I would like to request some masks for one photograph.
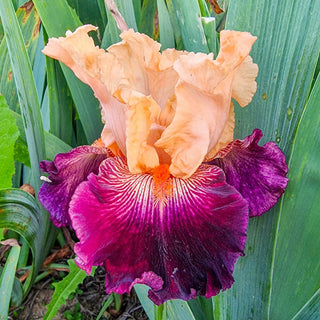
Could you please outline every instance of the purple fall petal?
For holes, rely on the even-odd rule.
[[[283,153],[274,142],[269,142],[262,146],[257,145],[263,135],[260,129],[255,129],[251,135],[242,140],[236,140],[229,144],[225,149],[221,151],[222,157],[213,160],[209,163],[218,166],[225,172],[227,183],[235,187],[249,203],[249,210],[250,216],[258,216],[267,211],[276,204],[287,185],[288,180],[286,177],[288,170],[285,157]]]
[[[87,177],[91,172],[98,173],[98,169],[101,162],[107,158],[107,150],[104,148],[100,148],[92,146],[80,146],[64,154],[58,154],[53,161],[41,161],[40,166],[42,172],[49,173],[48,179],[52,182],[44,182],[39,191],[38,198],[41,203],[50,214],[51,219],[57,227],[66,226],[71,224],[69,215],[68,213],[70,200],[76,188],[79,184],[87,179]]]
[[[124,158],[108,158],[100,167],[99,175],[90,174],[87,181],[83,182],[76,190],[70,204],[70,215],[72,223],[80,242],[75,245],[76,260],[79,266],[90,273],[92,265],[104,265],[106,269],[106,290],[120,293],[129,292],[134,284],[142,283],[151,287],[149,298],[158,305],[169,299],[179,298],[186,300],[193,298],[198,294],[210,297],[230,287],[234,281],[232,274],[235,262],[243,253],[246,237],[246,231],[248,220],[248,212],[247,203],[236,190],[225,182],[225,177],[221,169],[215,166],[202,165],[190,179],[169,178],[172,185],[172,194],[164,200],[154,196],[154,178],[148,174],[133,175],[129,172]]]

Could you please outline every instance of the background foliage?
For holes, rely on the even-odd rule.
[[[264,216],[250,220],[245,256],[237,262],[234,275],[235,283],[231,289],[209,300],[200,297],[190,302],[176,300],[167,302],[164,306],[155,307],[146,296],[147,288],[136,285],[136,291],[150,319],[296,319],[320,319],[320,239],[319,235],[320,213],[320,115],[318,111],[320,102],[319,58],[320,46],[320,1],[308,0],[301,2],[289,0],[240,0],[218,1],[224,13],[216,14],[210,4],[214,1],[196,0],[115,0],[129,27],[149,35],[161,42],[163,48],[173,47],[199,52],[218,52],[219,31],[224,28],[251,32],[259,38],[252,51],[253,60],[259,64],[258,89],[252,103],[244,109],[236,108],[236,139],[249,135],[256,126],[264,131],[264,142],[273,140],[285,151],[289,168],[289,185],[280,202]],[[49,37],[63,36],[68,29],[73,30],[85,22],[99,26],[99,32],[95,38],[96,44],[104,48],[119,40],[119,31],[103,0],[32,0],[2,0],[0,4],[0,94],[0,188],[19,188],[21,184],[31,183],[37,192],[40,185],[39,161],[53,158],[58,152],[65,152],[78,145],[91,143],[99,136],[102,127],[98,103],[89,87],[80,82],[67,67],[42,55],[41,50]],[[0,194],[0,228],[9,228],[12,233],[6,233],[5,238],[14,237],[20,240],[21,248],[13,247],[10,254],[16,264],[7,263],[1,273],[11,281],[9,285],[0,277],[0,292],[12,293],[12,303],[19,304],[29,291],[41,269],[42,264],[56,238],[56,231],[45,212],[34,197],[18,189],[1,189]],[[31,270],[22,287],[16,277],[16,267],[22,269],[31,265]],[[0,299],[0,316],[6,317],[10,301]],[[56,294],[55,301],[64,300]],[[84,278],[79,274],[79,283]]]

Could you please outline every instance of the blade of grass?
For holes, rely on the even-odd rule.
[[[141,0],[132,0],[133,8],[134,8],[135,20],[137,24],[138,30],[142,29],[140,28],[141,12]]]
[[[107,308],[110,306],[114,299],[112,294],[111,294],[106,301],[100,311],[96,319],[97,320],[99,320],[103,315]]]
[[[143,2],[140,20],[140,29],[139,31],[144,33],[150,36],[150,37],[154,37],[155,35],[154,25],[155,15],[157,7],[157,2],[154,0],[144,0]]]
[[[133,5],[132,0],[115,0],[115,2],[121,14],[125,20],[129,28],[131,28],[135,30],[136,31],[138,31],[137,26],[134,9]]]
[[[50,133],[61,139],[66,143],[71,144],[72,138],[72,132],[73,130],[72,125],[73,121],[72,110],[72,100],[68,91],[68,88],[59,63],[52,59],[46,57],[47,72],[48,94],[49,111]]]
[[[17,245],[12,247],[6,263],[0,278],[0,319],[8,319],[8,312],[10,303],[11,295],[13,288],[15,278],[15,274],[19,257],[20,251],[20,246]]]
[[[10,305],[12,307],[17,307],[21,305],[23,299],[23,295],[22,286],[18,278],[16,277],[15,277],[11,294],[11,298]],[[3,267],[0,267],[0,273],[1,275],[3,271]],[[17,268],[18,269],[19,269],[18,265]]]
[[[39,31],[39,34],[38,41],[34,56],[34,60],[32,69],[33,71],[33,75],[35,80],[35,84],[37,91],[38,95],[38,99],[41,105],[41,101],[42,102],[45,89],[45,78],[46,74],[45,63],[45,58],[41,51],[42,50],[44,46],[43,37],[43,27],[41,27]]]
[[[171,23],[175,41],[176,45],[176,49],[181,50],[185,49],[183,43],[178,21],[173,5],[172,0],[166,0],[167,7]]]
[[[107,10],[108,23],[106,28],[105,29],[105,33],[104,33],[101,45],[102,48],[106,49],[113,44],[120,41],[121,39],[119,35],[120,35],[120,31],[117,26],[114,18],[110,12],[111,11]]]
[[[158,13],[159,19],[159,28],[160,36],[161,50],[163,50],[167,48],[174,48],[175,46],[174,36],[169,14],[165,3],[164,0],[157,0]]]
[[[205,34],[207,40],[207,44],[210,52],[213,52],[216,57],[218,53],[218,44],[216,28],[216,22],[215,18],[211,17],[203,17],[202,19],[202,23]]]
[[[33,65],[35,57],[36,49],[38,43],[39,35],[39,31],[40,19],[35,9],[31,2],[26,6],[22,7],[17,10],[16,14],[21,30],[25,45],[26,46],[31,65]],[[1,42],[0,49],[0,91],[5,97],[10,109],[20,113],[20,107],[19,105],[17,92],[13,75],[12,70],[10,58],[8,54],[7,46],[5,36]]]

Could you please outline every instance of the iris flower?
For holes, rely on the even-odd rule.
[[[53,162],[41,161],[41,170],[49,174],[39,193],[39,200],[49,212],[56,226],[69,226],[74,229],[79,240],[74,249],[78,266],[90,273],[92,266],[103,265],[106,271],[106,292],[128,293],[135,284],[141,283],[150,286],[149,297],[156,305],[175,298],[187,300],[201,294],[209,298],[232,286],[234,264],[244,253],[248,216],[259,216],[275,205],[287,185],[287,167],[284,154],[273,141],[259,147],[262,132],[257,129],[243,140],[233,140],[235,120],[232,98],[242,107],[250,103],[255,92],[258,69],[249,54],[256,37],[247,32],[221,31],[220,52],[214,61],[213,54],[193,53],[171,49],[160,52],[160,44],[147,36],[130,30],[121,33],[122,41],[104,50],[96,47],[88,33],[97,29],[91,25],[84,25],[72,33],[68,31],[64,37],[50,39],[43,52],[67,65],[79,79],[91,87],[100,103],[104,126],[100,139],[90,146],[80,146],[64,154],[58,154]]]

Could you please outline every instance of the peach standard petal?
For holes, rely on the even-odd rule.
[[[126,142],[127,152],[127,161],[130,172],[137,174],[146,172],[158,166],[159,166],[159,158],[156,150],[153,146],[148,144],[147,141],[150,131],[152,120],[155,119],[160,111],[159,107],[153,99],[149,96],[145,96],[136,92],[133,92],[130,97],[129,102],[128,100],[129,109],[127,113],[127,138]]]
[[[146,35],[137,33],[131,29],[127,31],[124,31],[121,35],[122,41],[109,47],[107,52],[114,56],[117,61],[122,67],[123,71],[123,75],[126,81],[126,85],[131,89],[139,92],[145,95],[150,95],[148,76],[145,69],[149,66],[151,67],[157,64],[160,58],[160,44],[155,41]],[[129,97],[122,96],[123,100]],[[122,94],[124,94],[123,90]]]
[[[255,93],[257,89],[257,84],[255,80],[258,74],[258,65],[253,63],[252,59],[249,55],[239,67],[236,71],[233,83],[232,90],[232,97],[238,102],[241,107],[243,107],[247,105],[251,102],[252,98]]]
[[[203,161],[208,153],[217,152],[213,149],[220,143],[224,145],[231,141],[227,141],[231,136],[234,121],[230,108],[234,79],[237,71],[248,56],[252,46],[256,38],[245,32],[227,31],[221,31],[221,48],[217,59],[213,61],[213,54],[206,55],[202,53],[183,55],[174,63],[174,68],[178,72],[180,79],[175,91],[177,99],[176,112],[172,122],[164,131],[156,146],[165,150],[172,158],[170,173],[179,178],[189,178]],[[249,100],[245,94],[252,96],[252,90],[248,90],[241,98],[241,102]],[[239,77],[245,73],[239,72]]]
[[[95,31],[98,29],[91,25],[85,25],[76,29],[76,32],[67,31],[66,37],[50,38],[48,43],[43,50],[43,53],[62,62],[70,68],[79,79],[90,86],[94,92],[100,103],[108,120],[109,125],[116,142],[123,154],[126,154],[125,145],[125,116],[126,106],[113,97],[112,93],[118,86],[122,78],[122,69],[113,55],[108,55],[105,51],[95,46],[92,38],[88,36],[88,31]]]
[[[229,114],[226,125],[222,134],[216,145],[206,154],[205,161],[209,161],[216,157],[216,156],[219,152],[221,150],[226,147],[229,143],[233,141],[234,137],[235,120],[234,107],[232,103],[231,104]]]
[[[108,52],[114,55],[123,68],[126,83],[120,84],[122,95],[116,94],[119,99],[127,100],[130,94],[125,89],[137,91],[145,95],[151,95],[162,109],[165,107],[167,100],[173,97],[174,93],[174,89],[179,77],[173,66],[174,62],[182,55],[188,52],[172,49],[168,49],[160,53],[160,44],[144,34],[137,33],[131,29],[121,34],[122,41],[108,48]]]
[[[175,87],[179,78],[178,74],[173,67],[175,61],[182,55],[186,55],[188,52],[184,51],[180,51],[173,49],[167,49],[162,52],[158,63],[151,66],[149,65],[146,71],[148,76],[149,82],[150,93],[154,100],[158,103],[162,110],[166,107],[168,101],[174,98],[175,94]]]

